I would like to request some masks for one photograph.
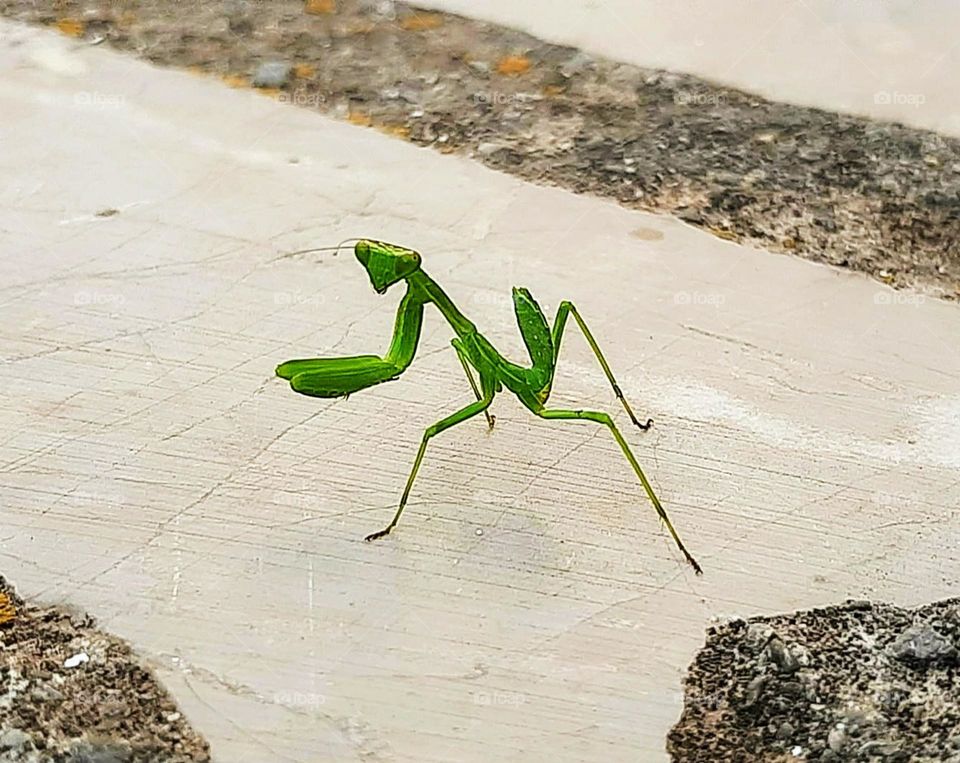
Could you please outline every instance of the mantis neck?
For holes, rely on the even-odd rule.
[[[433,302],[458,336],[462,336],[476,332],[476,327],[456,306],[439,285],[422,270],[418,270],[407,278],[408,282],[409,293],[418,295],[425,302]]]

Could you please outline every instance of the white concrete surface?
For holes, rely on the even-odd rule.
[[[960,105],[957,72],[960,61],[960,5],[952,0],[528,0],[421,0],[420,4],[520,28],[545,39],[582,48],[636,65],[687,72],[782,101],[871,116],[960,136]]]
[[[545,188],[220,84],[3,22],[1,51],[0,350],[0,569],[26,596],[82,606],[131,642],[155,667],[222,761],[663,760],[664,735],[680,713],[682,676],[712,620],[869,597],[910,605],[957,593],[960,483],[960,313],[956,306],[891,291],[857,275],[726,243],[674,221]],[[377,296],[352,256],[275,259],[284,251],[360,235],[396,241],[422,250],[426,268],[501,348],[523,358],[508,299],[511,284],[527,285],[551,313],[563,297],[579,304],[637,410],[656,419],[653,431],[627,435],[706,574],[697,579],[679,558],[609,437],[590,425],[537,421],[504,393],[493,405],[499,421],[490,435],[480,419],[440,436],[430,451],[397,535],[375,545],[360,538],[389,519],[424,427],[471,397],[439,316],[430,314],[420,355],[404,378],[337,402],[298,397],[271,374],[276,363],[295,356],[382,351],[399,293]],[[555,403],[619,411],[583,340],[571,334],[561,359]]]

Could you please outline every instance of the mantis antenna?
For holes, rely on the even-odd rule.
[[[334,251],[335,255],[339,253],[340,249],[346,244],[362,240],[359,238],[349,238],[344,240],[335,246],[318,247],[299,250],[283,254],[273,260],[274,262],[283,259],[304,254],[325,251]]]

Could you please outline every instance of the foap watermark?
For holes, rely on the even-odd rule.
[[[313,305],[318,306],[325,304],[325,296],[318,294],[309,295],[297,292],[290,292],[284,291],[274,293],[274,304],[279,305],[291,306],[298,305]]]
[[[871,497],[872,502],[879,507],[890,509],[900,509],[913,503],[916,499],[903,495],[885,492],[874,492]]]
[[[512,305],[512,295],[501,291],[485,290],[480,290],[473,293],[471,300],[474,304],[490,305],[497,306],[508,306]]]
[[[680,291],[676,293],[673,298],[674,304],[681,306],[707,306],[719,308],[726,302],[726,298],[724,294],[716,292]]]
[[[508,706],[517,707],[525,703],[528,700],[524,694],[509,692],[490,692],[482,691],[473,693],[473,698],[474,704],[481,706]]]
[[[318,108],[326,103],[326,98],[323,94],[309,91],[302,89],[296,89],[291,92],[283,91],[277,93],[275,97],[278,102],[304,107],[311,107]]]
[[[507,495],[488,490],[479,490],[472,494],[472,499],[474,503],[480,506],[493,506],[499,508],[520,509],[536,507],[536,502],[529,496],[523,493]]]
[[[707,106],[717,106],[726,103],[726,97],[724,94],[715,92],[704,92],[680,90],[675,92],[674,97],[674,103],[678,105]]]
[[[905,292],[893,291],[879,291],[874,294],[873,299],[874,304],[881,305],[905,305],[918,306],[923,304],[926,300],[925,295]]]
[[[125,99],[124,95],[116,93],[105,93],[97,91],[79,91],[74,94],[74,104],[81,107],[88,108],[120,108],[125,104]]]
[[[277,490],[272,493],[272,503],[280,505],[303,509],[315,509],[323,504],[323,498],[319,495],[315,489],[305,488],[299,491],[289,490]]]
[[[473,94],[474,103],[496,105],[501,106],[538,100],[539,96],[529,93],[510,93],[490,90],[492,91],[478,91]]]
[[[122,506],[124,503],[124,498],[120,493],[110,491],[104,492],[77,490],[70,493],[70,497],[71,501],[84,503],[96,506]]]
[[[326,699],[325,695],[314,692],[307,692],[292,691],[288,692],[278,692],[273,695],[273,703],[288,707],[311,707],[316,708],[326,704]]]
[[[70,700],[73,704],[94,707],[99,707],[113,705],[126,701],[131,697],[131,692],[117,689],[98,688],[93,690],[78,690],[70,692]],[[45,695],[51,692],[51,688],[40,688],[39,693]],[[53,698],[45,696],[42,698]]]
[[[74,293],[73,301],[75,305],[81,306],[96,305],[122,305],[126,300],[125,295],[115,292],[93,291],[79,291]]]
[[[923,104],[926,99],[924,94],[920,93],[903,93],[896,91],[879,91],[874,94],[874,103],[878,105],[909,105],[917,108]]]

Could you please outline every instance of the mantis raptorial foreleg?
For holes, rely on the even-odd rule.
[[[598,360],[616,396],[621,403],[634,425],[643,430],[648,430],[654,421],[649,417],[645,423],[641,423],[636,416],[624,396],[612,372],[597,343],[574,305],[568,301],[562,301],[558,309],[552,332],[555,363],[558,359],[563,331],[569,314],[573,316]]]
[[[493,399],[493,388],[485,386],[485,393],[482,398],[432,425],[425,430],[413,467],[409,476],[396,513],[389,525],[382,530],[372,533],[365,538],[366,542],[388,535],[396,525],[408,500],[416,476],[424,456],[428,442],[432,437],[449,428],[465,421],[482,412],[486,411]]]
[[[467,359],[458,344],[454,339],[453,345],[473,391],[478,401],[483,400],[482,395],[475,380]],[[484,413],[490,430],[492,430],[496,421],[496,417],[490,414],[488,410],[484,409]]]
[[[700,566],[687,550],[678,535],[625,439],[619,431],[610,415],[604,412],[578,410],[543,409],[533,412],[544,419],[563,420],[587,420],[596,422],[607,426],[610,430],[643,486],[655,509],[681,551],[697,573],[702,573]]]

